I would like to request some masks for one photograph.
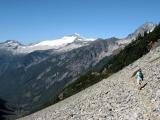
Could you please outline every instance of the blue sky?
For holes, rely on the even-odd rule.
[[[160,0],[0,0],[0,42],[7,40],[17,40],[24,44],[46,40],[54,39],[63,37],[65,35],[69,35],[74,33],[78,33],[84,37],[99,38],[99,37],[104,38],[108,38],[113,36],[120,37],[124,37],[135,30],[139,26],[146,22],[151,22],[160,23],[160,13],[159,15],[160,7]]]

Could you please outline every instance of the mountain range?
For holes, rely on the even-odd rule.
[[[78,93],[44,109],[30,115],[23,117],[17,120],[38,120],[36,119],[43,120],[100,120],[160,120],[160,62],[160,40],[158,46],[153,48],[150,52],[146,54],[142,57],[133,62],[122,69],[106,78],[103,79],[97,83],[83,90]],[[140,68],[141,68],[144,76],[143,87],[141,90],[139,90],[135,80],[134,81],[131,77],[135,71]],[[92,77],[91,80],[95,80]],[[160,33],[160,28],[159,31]]]
[[[17,110],[17,115],[21,116],[25,115],[37,110],[43,106],[43,104],[49,101],[53,101],[58,94],[68,85],[89,71],[95,69],[95,66],[98,67],[99,63],[105,59],[105,62],[111,58],[121,50],[128,44],[132,41],[136,39],[139,35],[143,36],[145,32],[150,32],[154,30],[156,24],[150,23],[145,23],[134,31],[126,37],[121,39],[113,37],[106,39],[98,39],[84,38],[77,34],[69,35],[57,40],[51,40],[43,41],[38,43],[27,45],[23,45],[16,41],[12,40],[8,40],[0,44],[0,98],[4,99]]]

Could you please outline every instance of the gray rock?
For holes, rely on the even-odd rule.
[[[149,62],[153,59],[160,55],[158,51],[160,47],[157,48],[152,50],[151,52],[139,59],[131,65],[127,66],[122,70],[114,74],[108,78],[103,80],[100,82],[84,90],[79,93],[68,98],[58,103],[31,115],[18,119],[21,120],[77,120],[132,120],[160,120],[160,91],[159,93],[160,87],[160,80],[156,77],[160,75],[160,58],[153,62]],[[144,82],[148,84],[141,90],[138,90],[138,88],[134,81],[130,79],[131,76],[134,71],[140,67],[144,75]]]

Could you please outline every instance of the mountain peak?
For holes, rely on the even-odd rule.
[[[18,41],[14,40],[7,40],[3,43],[16,43],[20,44]]]
[[[147,22],[145,23],[136,30],[144,30],[145,32],[149,32],[154,29],[152,28],[155,28],[156,24],[155,24],[151,22]]]
[[[39,43],[34,45],[35,46],[62,46],[62,45],[70,43],[74,41],[77,37],[78,36],[68,35],[70,36],[65,36],[62,38],[54,40],[49,40],[43,41]]]
[[[141,26],[154,26],[157,25],[152,22],[146,22]]]
[[[81,37],[80,34],[76,33],[72,33],[74,34],[67,35],[63,37],[74,37],[78,38]]]
[[[148,33],[153,31],[156,26],[157,25],[151,22],[147,22],[145,23],[136,29],[133,33],[128,35],[126,38],[127,39],[135,39],[140,35],[142,35],[143,36],[146,31]]]
[[[79,33],[75,33],[72,35],[79,37],[80,37],[80,34]]]
[[[4,44],[4,45],[9,47],[10,46],[14,46],[12,47],[17,46],[22,46],[22,44],[15,40],[7,40],[4,42],[0,44]]]

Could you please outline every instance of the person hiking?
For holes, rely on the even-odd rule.
[[[143,80],[143,74],[141,69],[139,69],[136,73],[135,77],[137,81],[137,85],[141,85]]]

